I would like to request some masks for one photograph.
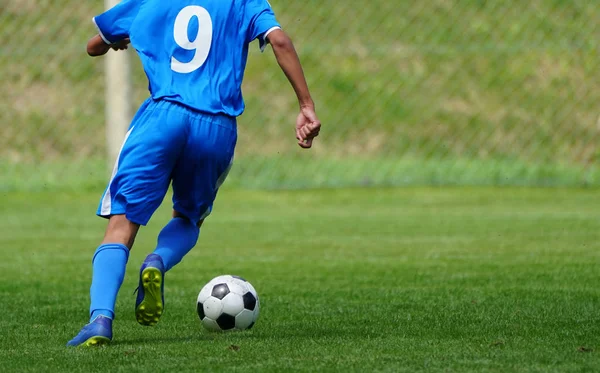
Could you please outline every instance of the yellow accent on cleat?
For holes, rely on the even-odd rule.
[[[111,341],[109,338],[101,336],[95,336],[90,338],[80,345],[78,346],[81,347],[96,347],[104,345],[110,343]]]
[[[136,308],[136,319],[139,324],[146,326],[155,326],[163,312],[163,307],[161,290],[162,278],[162,272],[158,269],[153,267],[149,267],[143,270],[141,277],[144,293],[144,297],[141,303]]]

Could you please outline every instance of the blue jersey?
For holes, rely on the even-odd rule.
[[[238,117],[244,109],[241,87],[248,54],[248,44],[258,38],[262,49],[265,44],[265,39],[269,32],[280,28],[268,0],[124,0],[117,6],[93,18],[104,41],[110,44],[129,37],[132,45],[137,51],[149,81],[149,88],[152,98],[159,100],[174,101],[198,111],[213,114],[224,114]]]

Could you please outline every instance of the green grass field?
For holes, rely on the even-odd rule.
[[[98,193],[0,193],[1,314],[0,323],[0,359],[4,371],[110,372],[215,371],[292,371],[563,372],[600,371],[600,202],[597,190],[566,189],[456,188],[354,189],[290,191],[245,191],[226,188],[218,199],[214,214],[204,226],[198,247],[166,277],[167,311],[156,328],[138,327],[133,314],[136,273],[145,254],[152,249],[157,232],[168,219],[169,209],[162,208],[148,227],[142,231],[130,258],[127,275],[118,300],[114,344],[98,349],[67,349],[64,345],[80,328],[87,315],[91,257],[106,224],[93,215]],[[215,335],[203,331],[195,313],[195,298],[202,285],[216,275],[227,273],[243,275],[257,287],[263,305],[260,320],[251,332]]]
[[[138,326],[133,314],[138,268],[171,213],[165,205],[137,240],[118,302],[114,344],[96,349],[69,349],[65,346],[87,319],[92,254],[103,234],[106,222],[93,216],[108,170],[105,152],[104,63],[85,56],[84,44],[95,31],[90,18],[102,10],[103,1],[4,0],[0,10],[0,68],[2,72],[0,110],[0,298],[0,357],[2,372],[160,372],[167,371],[350,372],[600,372],[600,191],[600,147],[598,32],[600,9],[594,0],[432,0],[427,2],[375,0],[362,4],[340,0],[271,1],[285,30],[296,41],[324,128],[312,152],[298,150],[291,130],[296,110],[293,93],[270,52],[260,56],[253,44],[243,89],[248,109],[241,118],[235,168],[201,234],[198,247],[166,277],[166,314],[154,329]],[[261,297],[262,315],[252,332],[213,335],[203,330],[194,309],[197,293],[208,280],[220,274],[238,274],[253,282]],[[132,62],[133,106],[147,97],[146,80],[138,62]],[[517,186],[590,187],[578,189],[521,188]],[[372,188],[327,189],[361,185]]]

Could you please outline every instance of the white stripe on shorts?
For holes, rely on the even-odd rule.
[[[126,134],[119,152],[119,154],[115,162],[110,180],[106,189],[106,191],[102,200],[101,209],[101,215],[106,216],[111,215],[111,193],[110,191],[111,185],[118,170],[118,166],[122,150],[128,138],[135,126],[134,126]]]
[[[223,173],[221,174],[216,183],[216,189],[218,190],[224,182],[232,168],[234,159],[232,156],[232,158],[229,165]],[[212,206],[211,206],[200,216],[199,220],[202,220],[206,218],[211,214],[212,210]]]

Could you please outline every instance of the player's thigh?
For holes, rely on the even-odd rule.
[[[175,167],[173,175],[173,197],[174,209],[196,223],[207,216],[210,212],[218,190],[227,176],[232,164],[237,137],[237,131],[234,118],[230,120],[220,121],[198,120],[190,125],[189,137],[186,146]]]
[[[107,188],[99,207],[98,215],[106,217],[111,215],[122,214],[126,215],[127,219],[137,224],[145,225],[163,200],[168,189],[173,169],[181,153],[186,141],[185,128],[185,117],[159,106],[153,108],[138,116],[132,125],[120,153],[114,175]]]

